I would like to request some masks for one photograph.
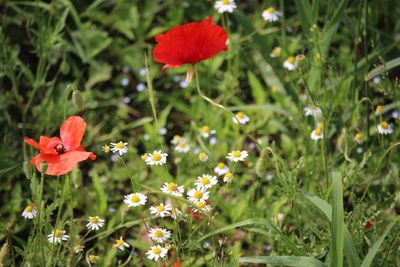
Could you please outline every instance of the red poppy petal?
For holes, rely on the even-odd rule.
[[[86,123],[83,118],[82,118],[78,116],[71,116],[66,120],[60,128],[60,136],[63,144],[66,151],[72,151],[78,148],[79,147],[83,136],[86,129]]]
[[[50,138],[45,136],[41,136],[40,138],[40,142],[38,143],[31,139],[26,137],[24,139],[25,142],[30,145],[41,151],[41,153],[52,154],[57,154],[57,153],[54,149],[54,147],[61,143],[61,140],[57,137]]]
[[[28,137],[24,137],[24,142],[40,150],[41,148],[40,144],[29,138]]]
[[[57,176],[65,174],[69,172],[76,167],[77,163],[81,161],[83,161],[87,159],[91,156],[92,152],[75,151],[71,151],[66,153],[55,156],[49,157],[44,157],[48,164],[46,174],[49,175]]]
[[[37,169],[40,173],[41,169],[41,163],[45,161],[44,160],[41,156],[41,154],[38,155],[32,158],[30,162],[31,164],[36,166]]]

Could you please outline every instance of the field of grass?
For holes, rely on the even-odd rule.
[[[329,1],[311,0],[265,1],[163,0],[27,1],[4,0],[0,4],[0,266],[259,266],[348,267],[400,266],[400,148],[400,19],[400,7],[392,0]],[[194,27],[218,28],[223,47],[208,58],[173,68],[163,68],[159,54],[153,50],[163,42],[160,36],[177,26],[192,22]],[[179,55],[189,55],[195,46],[197,57],[213,48],[216,33],[207,39],[201,39],[208,31],[196,29],[182,33],[185,43],[180,47],[172,37],[166,55],[174,60]],[[233,8],[220,14],[221,6]]]

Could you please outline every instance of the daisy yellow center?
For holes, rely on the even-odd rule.
[[[280,54],[280,49],[279,48],[275,48],[274,50],[273,48],[272,54],[275,56],[279,56]]]
[[[178,135],[174,135],[173,140],[176,141],[180,139],[181,137]]]
[[[96,262],[98,260],[98,256],[94,255],[89,255],[89,261],[92,262]]]
[[[116,245],[119,246],[123,246],[124,244],[124,240],[123,239],[120,239],[116,240]]]
[[[315,129],[314,132],[315,135],[320,136],[322,133],[320,129]]]
[[[202,185],[206,185],[210,183],[210,179],[207,177],[203,177],[201,181]]]
[[[199,155],[199,159],[202,160],[206,158],[208,156],[203,152],[202,151]]]
[[[220,163],[217,165],[218,169],[224,169],[225,165],[224,163]]]
[[[178,145],[178,147],[183,148],[186,146],[186,143],[182,142],[181,141]]]
[[[200,199],[203,195],[204,194],[200,191],[195,191],[193,195],[194,198],[196,199]]]
[[[157,206],[156,209],[158,212],[162,212],[165,211],[165,206],[161,205],[159,206]]]
[[[152,252],[157,255],[161,254],[161,248],[160,247],[156,247],[154,248],[153,248]]]
[[[140,199],[137,195],[133,195],[131,198],[131,202],[136,203],[137,203],[141,200]]]
[[[318,130],[319,129],[323,129],[324,128],[324,124],[321,122],[320,121],[317,125]]]
[[[177,190],[177,184],[173,183],[169,183],[168,186],[168,191],[171,191],[172,192]]]
[[[162,238],[163,237],[163,233],[162,230],[158,229],[154,231],[154,236],[158,238]]]
[[[99,220],[97,216],[95,217],[91,217],[91,223],[93,224],[97,224]]]
[[[75,247],[76,250],[80,250],[82,247],[82,245],[81,244],[77,244]]]
[[[155,161],[159,161],[161,159],[161,155],[157,153],[154,153],[152,156],[152,160]]]
[[[233,174],[230,172],[229,172],[225,174],[225,177],[229,179],[233,177]]]
[[[382,112],[382,106],[380,105],[379,104],[376,108],[376,112],[378,113]]]
[[[121,141],[119,141],[116,145],[115,147],[119,149],[123,149],[125,146],[123,142]]]
[[[287,62],[291,63],[289,64],[294,64],[295,62],[295,58],[293,57],[288,57]]]
[[[362,133],[358,133],[355,135],[355,139],[358,140],[362,140],[364,136],[363,135]]]
[[[209,132],[209,128],[206,124],[206,126],[203,126],[201,129],[202,132],[204,133],[208,133]]]
[[[243,119],[244,117],[244,113],[242,112],[238,112],[236,115],[238,119]]]
[[[199,202],[195,205],[199,208],[204,208],[206,204],[205,202]]]
[[[388,127],[388,123],[384,121],[384,122],[381,123],[381,127],[384,129],[387,129]]]
[[[234,158],[239,158],[241,156],[241,152],[239,151],[234,151],[233,150],[232,155]]]
[[[60,229],[56,229],[54,232],[54,236],[57,238],[60,238],[62,235],[62,231]]]
[[[28,205],[25,209],[26,212],[32,212],[33,208],[32,205]]]
[[[275,12],[275,8],[271,7],[270,6],[267,10],[268,13],[270,14],[274,14]]]

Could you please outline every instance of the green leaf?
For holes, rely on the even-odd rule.
[[[276,265],[290,266],[301,267],[326,267],[326,265],[322,262],[312,257],[298,256],[255,256],[253,257],[243,257],[239,259],[239,263],[256,263]]]
[[[300,22],[302,26],[303,31],[306,36],[310,35],[310,31],[312,15],[311,12],[312,11],[311,6],[308,0],[296,0],[295,2],[296,6],[296,10],[298,11],[300,19]]]
[[[266,99],[266,95],[264,91],[263,86],[253,72],[249,71],[248,71],[247,75],[248,79],[248,81],[252,90],[252,94],[254,99],[257,104],[264,104]]]
[[[365,76],[365,81],[367,81],[371,79],[377,75],[380,75],[386,72],[391,69],[400,65],[400,57],[396,58],[387,62],[376,67],[368,73],[366,77]]]
[[[112,66],[106,63],[96,62],[93,61],[90,67],[89,74],[89,78],[85,85],[85,88],[90,88],[97,83],[109,80],[111,76],[112,70]]]
[[[343,192],[341,176],[339,172],[332,172],[333,197],[332,221],[331,225],[332,241],[332,266],[339,267],[343,266],[343,248],[344,222],[343,199]]]

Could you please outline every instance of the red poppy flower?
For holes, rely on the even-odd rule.
[[[201,22],[194,22],[176,26],[165,34],[156,35],[155,39],[157,43],[153,52],[154,61],[165,64],[163,68],[173,68],[178,67],[184,64],[194,64],[198,62],[212,57],[222,51],[227,49],[226,40],[227,42],[227,32],[220,26],[211,24],[212,20],[212,16]]]
[[[88,152],[82,147],[81,142],[83,136],[86,128],[86,122],[80,116],[70,116],[63,124],[60,128],[60,137],[51,137],[41,136],[39,143],[25,136],[24,141],[28,144],[40,150],[40,154],[31,159],[31,164],[35,165],[38,170],[41,171],[40,166],[42,162],[46,162],[48,166],[47,167],[46,174],[56,176],[65,174],[71,171],[76,166],[78,162],[85,160],[89,158],[93,160],[97,157],[92,152]]]

